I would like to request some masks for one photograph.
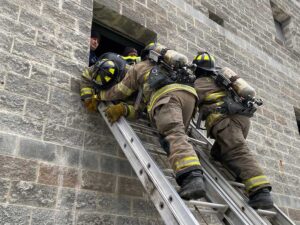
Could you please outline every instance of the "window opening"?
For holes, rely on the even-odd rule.
[[[298,131],[300,135],[300,109],[299,108],[295,108],[294,106],[294,108],[296,118],[297,125],[298,127]]]
[[[215,14],[209,11],[209,18],[218,24],[222,26],[224,26],[224,20],[222,18]]]
[[[120,14],[104,5],[100,0],[95,0],[93,7],[93,18],[92,29],[98,32],[101,37],[100,43],[98,47],[95,52],[97,57],[106,52],[114,52],[120,54],[122,54],[126,46],[127,47],[132,47],[137,50],[139,55],[141,50],[150,42],[155,41],[157,37],[156,33],[146,28],[140,24]]]
[[[290,16],[281,9],[276,5],[272,2],[271,3],[271,8],[272,10],[275,27],[276,33],[275,40],[281,44],[286,43],[286,42],[289,37],[289,29],[288,29],[290,22]]]

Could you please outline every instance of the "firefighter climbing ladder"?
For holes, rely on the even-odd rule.
[[[198,210],[193,214],[188,206],[193,206],[194,210],[198,207],[212,208],[204,212],[215,213],[219,219],[224,225],[296,225],[276,206],[271,210],[255,210],[247,205],[247,200],[234,188],[243,188],[243,184],[235,182],[228,182],[214,167],[210,162],[208,156],[198,148],[197,152],[199,153],[204,170],[205,183],[206,187],[207,197],[211,202],[199,201],[192,201],[184,202],[177,193],[175,189],[168,180],[164,174],[151,157],[130,125],[122,118],[111,126],[104,115],[105,104],[101,103],[98,108],[100,112],[133,168],[145,189],[149,195],[154,205],[160,214],[166,225],[200,225],[194,214],[202,212]],[[206,139],[207,138],[192,125],[191,134],[193,138],[188,139],[193,142],[195,147],[200,146],[208,148],[211,143]],[[152,129],[146,126],[140,125],[142,129]]]

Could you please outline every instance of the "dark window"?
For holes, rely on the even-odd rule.
[[[122,54],[126,46],[127,47],[133,47],[138,50],[138,54],[140,51],[148,43],[156,40],[156,33],[148,29],[126,17],[110,9],[104,5],[102,5],[100,1],[94,1],[93,12],[93,17],[92,30],[96,30],[101,36],[100,46],[95,51],[96,55],[98,56],[106,52],[116,52],[114,53]]]
[[[294,108],[296,119],[296,120],[298,127],[299,135],[300,133],[300,109],[298,108]]]
[[[290,39],[290,32],[289,28],[290,20],[290,16],[286,13],[280,8],[272,2],[271,1],[271,5],[273,16],[276,32],[275,39],[276,41],[282,44],[286,43],[287,40]]]
[[[276,31],[276,37],[283,42],[285,41],[284,33],[283,32],[283,28],[282,24],[275,19],[274,19]]]
[[[222,26],[224,26],[224,20],[222,18],[215,14],[209,11],[209,18],[218,24]]]

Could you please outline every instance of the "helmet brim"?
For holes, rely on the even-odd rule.
[[[197,65],[197,68],[207,71],[213,71],[211,72],[218,71],[222,68],[220,67],[198,67]]]

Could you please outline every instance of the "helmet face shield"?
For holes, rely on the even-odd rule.
[[[117,74],[116,66],[114,62],[106,59],[102,59],[95,64],[93,71],[92,79],[94,84],[100,88],[102,88],[108,85],[113,82],[116,78]]]

